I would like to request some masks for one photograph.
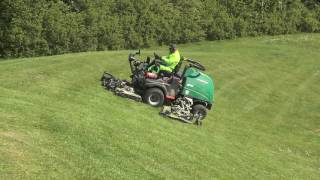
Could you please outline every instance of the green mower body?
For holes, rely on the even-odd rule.
[[[213,104],[214,98],[214,83],[212,79],[207,75],[194,68],[187,68],[183,76],[184,80],[183,88],[181,93],[182,95],[208,103],[211,106]]]

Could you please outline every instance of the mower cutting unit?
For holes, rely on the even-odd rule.
[[[182,58],[171,74],[165,76],[161,73],[156,73],[148,71],[149,68],[161,60],[158,55],[154,54],[155,58],[151,63],[149,56],[145,62],[138,60],[135,56],[140,54],[140,49],[139,52],[129,55],[129,62],[131,70],[131,81],[121,80],[106,72],[105,71],[101,79],[102,84],[106,89],[115,93],[116,95],[132,99],[138,101],[143,101],[155,107],[165,105],[160,113],[161,114],[173,118],[182,120],[188,123],[196,123],[200,126],[207,113],[207,109],[210,110],[212,108],[214,100],[214,84],[212,78],[200,71],[205,71],[205,67],[199,63],[191,59]],[[180,71],[182,64],[186,66]]]

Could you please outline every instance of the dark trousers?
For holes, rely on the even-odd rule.
[[[158,73],[164,77],[169,77],[173,74],[170,72],[161,70],[161,71]]]

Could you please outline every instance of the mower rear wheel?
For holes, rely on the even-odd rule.
[[[144,96],[144,99],[146,103],[154,107],[157,107],[163,105],[164,101],[164,95],[161,89],[157,88],[151,88],[147,90]]]
[[[207,110],[205,106],[201,104],[195,104],[197,105],[193,106],[192,111],[193,116],[196,120],[200,120],[200,121],[204,119],[205,118],[207,114]]]

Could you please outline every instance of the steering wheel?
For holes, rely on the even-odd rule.
[[[200,70],[203,71],[205,71],[205,67],[198,62],[195,61],[191,59],[187,59],[187,60],[190,64],[190,66]]]
[[[154,55],[155,59],[159,59],[160,61],[161,58],[158,54],[154,53]]]

